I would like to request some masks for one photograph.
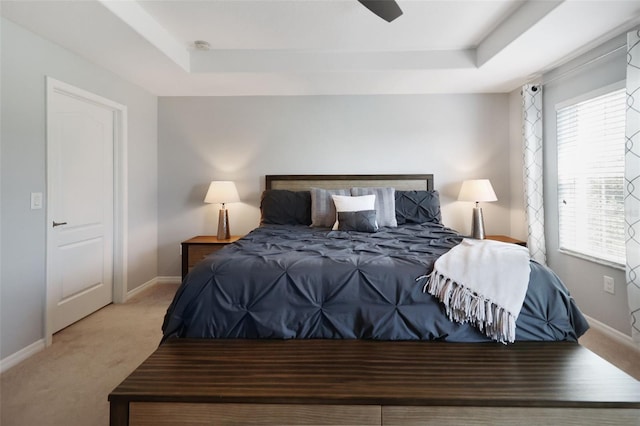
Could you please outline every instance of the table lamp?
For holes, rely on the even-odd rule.
[[[463,201],[474,201],[476,204],[473,210],[472,223],[472,228],[471,237],[477,239],[485,239],[485,234],[483,216],[482,210],[479,206],[479,202],[485,202],[498,201],[489,179],[478,179],[476,180],[465,180],[462,184],[458,197],[458,200]]]
[[[225,203],[237,202],[240,201],[238,193],[234,182],[230,181],[212,181],[210,185],[204,200],[205,203],[218,203],[222,205],[219,214],[217,237],[220,240],[226,240],[230,238],[229,221],[227,211],[225,207]]]

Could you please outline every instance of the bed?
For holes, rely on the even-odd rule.
[[[562,282],[544,266],[530,262],[530,278],[516,325],[515,343],[498,343],[470,323],[452,322],[439,298],[424,292],[426,275],[466,239],[439,223],[439,204],[435,202],[432,175],[374,176],[286,176],[266,177],[266,191],[294,191],[268,193],[263,198],[263,222],[279,222],[292,214],[307,218],[308,210],[283,207],[282,197],[306,198],[311,187],[349,190],[353,187],[395,188],[400,198],[396,227],[381,227],[378,232],[344,231],[291,223],[264,223],[250,234],[200,262],[185,278],[165,316],[163,344],[110,394],[110,425],[239,424],[327,424],[410,425],[529,424],[533,418],[539,424],[636,425],[640,414],[640,383],[575,342],[588,326]],[[365,229],[372,216],[365,213]],[[348,216],[342,227],[353,225]]]
[[[266,175],[262,204],[262,224],[246,236],[203,260],[186,277],[167,312],[163,326],[163,341],[174,338],[253,339],[330,339],[429,340],[453,342],[485,342],[495,339],[471,321],[452,321],[446,305],[439,299],[424,291],[427,278],[434,268],[434,262],[464,240],[464,236],[442,225],[438,193],[433,189],[433,175]],[[528,286],[515,326],[515,341],[575,341],[589,326],[564,285],[550,269],[531,260]],[[375,196],[375,221],[381,223],[376,232],[360,232],[351,226],[354,218],[341,213],[345,227],[333,230],[336,212],[321,203],[331,203],[331,195],[365,199],[372,191]],[[371,223],[372,212],[365,210]]]

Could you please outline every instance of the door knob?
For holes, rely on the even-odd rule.
[[[67,222],[59,222],[53,221],[53,227],[61,226],[63,225],[67,225]]]

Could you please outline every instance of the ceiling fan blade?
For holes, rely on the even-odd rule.
[[[402,15],[403,13],[399,6],[395,0],[357,0],[372,12],[386,21],[390,22]]]

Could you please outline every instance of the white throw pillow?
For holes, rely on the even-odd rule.
[[[336,220],[332,229],[337,230],[339,226],[339,223],[337,219],[337,212],[351,212],[369,210],[375,210],[375,195],[353,196],[332,195],[336,210]]]

